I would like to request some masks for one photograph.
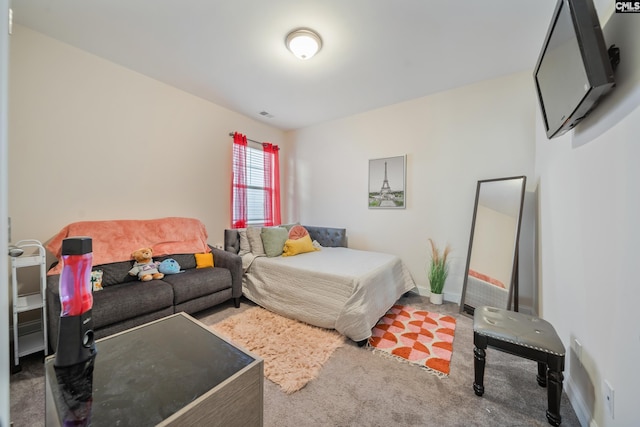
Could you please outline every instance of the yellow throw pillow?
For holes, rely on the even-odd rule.
[[[214,263],[213,254],[211,253],[197,253],[193,255],[195,255],[196,263],[196,268],[203,268],[214,267]]]
[[[307,235],[299,239],[295,240],[290,239],[286,241],[284,246],[282,256],[293,256],[299,254],[320,250],[313,246],[313,243],[309,235]]]

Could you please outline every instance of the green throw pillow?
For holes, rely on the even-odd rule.
[[[283,251],[284,245],[288,238],[288,230],[283,227],[263,227],[261,233],[261,237],[265,253],[266,253],[267,257],[276,257],[282,255]]]

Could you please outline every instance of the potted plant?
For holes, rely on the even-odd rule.
[[[431,246],[431,258],[429,266],[428,277],[430,284],[430,301],[434,304],[442,304],[443,298],[443,289],[449,270],[448,256],[451,250],[448,244],[441,254],[432,239],[428,239]]]

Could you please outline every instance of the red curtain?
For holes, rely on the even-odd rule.
[[[236,132],[234,133],[233,152],[233,161],[231,199],[231,208],[232,228],[245,228],[247,225],[247,195],[246,154],[247,140],[246,136]]]
[[[264,179],[265,187],[265,201],[264,205],[265,211],[265,226],[281,225],[280,192],[279,165],[279,146],[269,143],[263,143],[264,157],[264,171],[265,175]]]

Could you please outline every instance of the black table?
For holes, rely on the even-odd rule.
[[[46,385],[46,420],[48,426],[68,425],[70,420],[85,419],[85,425],[98,426],[212,425],[239,426],[263,425],[263,361],[258,357],[236,347],[193,318],[182,312],[100,340],[96,342],[97,354],[93,366],[77,366],[73,369],[54,368],[55,355],[45,359]],[[68,380],[75,376],[75,385]]]

